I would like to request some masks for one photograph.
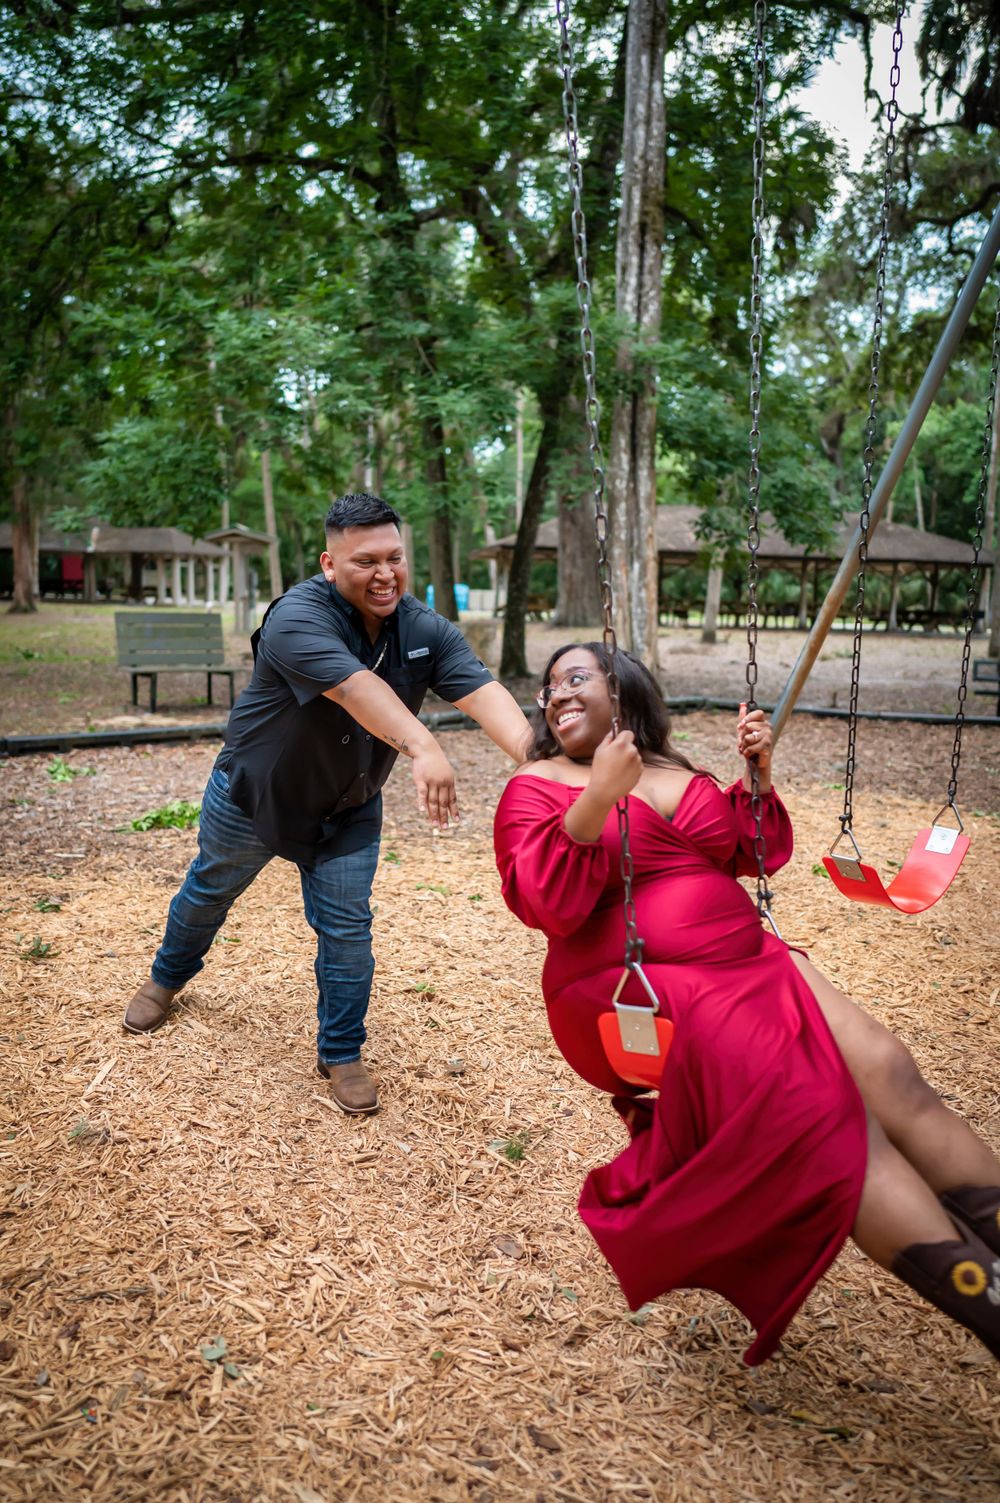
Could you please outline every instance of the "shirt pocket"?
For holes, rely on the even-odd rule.
[[[403,702],[410,706],[414,700],[418,705],[430,687],[432,668],[432,659],[426,658],[388,670],[384,676],[386,682]]]

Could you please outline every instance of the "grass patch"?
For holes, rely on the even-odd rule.
[[[51,781],[58,783],[67,783],[80,776],[96,776],[96,769],[89,767],[75,767],[70,764],[60,757],[56,757],[49,765],[47,770]]]
[[[530,1142],[530,1133],[522,1130],[505,1139],[496,1139],[490,1145],[491,1149],[499,1153],[511,1163],[519,1163],[525,1158]]]
[[[200,804],[182,800],[173,800],[161,807],[146,813],[131,821],[128,828],[137,832],[168,828],[185,829],[192,827],[197,823],[200,815]]]
[[[32,943],[26,950],[21,952],[22,958],[34,961],[40,961],[54,957],[59,953],[53,950],[52,943],[44,941],[36,934]]]

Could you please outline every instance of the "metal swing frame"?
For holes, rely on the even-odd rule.
[[[585,396],[584,410],[592,472],[595,530],[603,619],[603,643],[612,665],[608,677],[613,735],[621,729],[620,690],[615,665],[618,648],[614,620],[614,602],[607,549],[609,520],[604,506],[605,469],[600,434],[600,405],[597,397],[595,349],[591,325],[586,226],[582,203],[582,173],[567,0],[556,0],[569,176]],[[638,932],[627,798],[617,804],[625,933],[624,967],[611,999],[611,1009],[598,1016],[598,1031],[609,1065],[622,1080],[643,1090],[658,1089],[674,1034],[674,1023],[660,1015],[660,1001],[642,965],[644,942]],[[751,337],[749,513],[748,533],[747,710],[756,708],[758,606],[756,596],[759,573],[757,554],[760,542],[759,472],[762,332],[761,266],[763,245],[763,202],[765,42],[766,0],[755,0],[753,197],[752,272],[750,307]],[[748,759],[751,781],[751,808],[755,824],[754,848],[757,864],[757,907],[761,918],[778,934],[770,909],[771,896],[765,876],[766,843],[762,827],[762,805],[757,758]],[[648,1001],[623,1001],[623,995],[633,977]]]

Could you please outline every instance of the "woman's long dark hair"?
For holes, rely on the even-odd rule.
[[[703,772],[670,744],[670,717],[661,691],[654,677],[640,660],[626,650],[618,649],[614,661],[619,685],[622,719],[625,727],[633,733],[637,748],[645,761],[658,761],[694,772]],[[544,711],[537,707],[531,721],[535,739],[528,753],[528,760],[544,760],[560,753],[560,749],[546,721]],[[571,643],[557,648],[551,655],[543,672],[542,686],[549,684],[552,669],[557,660],[572,651],[586,650],[595,657],[606,674],[611,670],[612,656],[601,641]]]

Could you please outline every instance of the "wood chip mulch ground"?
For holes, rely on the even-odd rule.
[[[583,1175],[623,1146],[623,1131],[607,1103],[574,1076],[550,1043],[538,989],[543,944],[504,909],[488,839],[504,761],[477,733],[448,734],[466,819],[454,835],[432,839],[417,817],[405,768],[392,777],[376,899],[376,979],[367,1056],[383,1092],[381,1115],[351,1122],[334,1109],[314,1068],[312,950],[293,867],[276,860],[237,906],[172,1024],[150,1039],[123,1035],[120,1013],[156,948],[166,905],[195,847],[193,831],[132,832],[129,821],[171,799],[199,800],[216,746],[93,750],[63,759],[81,775],[54,782],[49,756],[0,764],[6,855],[0,897],[0,1498],[5,1503],[202,1503],[459,1503],[601,1503],[612,1498],[684,1503],[966,1502],[1000,1497],[1000,1373],[986,1351],[849,1247],[793,1324],[780,1355],[754,1375],[739,1360],[749,1332],[718,1297],[680,1291],[633,1316],[574,1211]],[[796,824],[798,851],[776,884],[782,932],[907,1041],[934,1085],[996,1145],[1000,1142],[1000,978],[996,890],[1000,804],[997,732],[967,732],[962,805],[973,846],[954,887],[937,908],[911,919],[845,905],[816,866],[838,829],[844,728],[796,719],[780,746],[781,784]],[[855,810],[868,855],[887,874],[943,800],[951,742],[945,730],[867,726]],[[676,723],[684,751],[727,775],[732,717],[696,715]]]

